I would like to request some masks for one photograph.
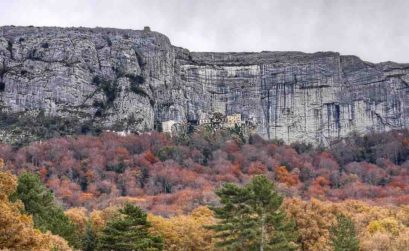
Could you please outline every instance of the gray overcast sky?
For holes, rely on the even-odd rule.
[[[193,51],[259,51],[266,50],[275,51],[292,50],[308,52],[323,51],[337,51],[343,54],[353,54],[371,62],[392,61],[409,63],[409,0],[247,0],[88,0],[0,0],[0,25],[70,26],[105,27],[140,29],[147,26],[168,36],[174,45],[181,46]]]

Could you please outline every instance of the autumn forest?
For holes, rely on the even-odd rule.
[[[154,132],[124,136],[107,132],[97,136],[80,136],[55,138],[22,146],[0,145],[0,249],[21,250],[260,250],[332,250],[409,250],[409,131],[403,130],[363,135],[352,134],[347,138],[333,142],[330,146],[322,148],[303,143],[287,145],[280,141],[267,141],[256,135],[246,136],[235,130],[209,130],[204,128],[192,133],[175,136]],[[132,230],[137,224],[139,231]]]

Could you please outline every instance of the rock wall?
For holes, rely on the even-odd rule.
[[[105,129],[140,131],[151,130],[162,121],[170,120],[195,122],[216,112],[220,112],[226,115],[240,113],[243,120],[254,123],[257,133],[268,139],[279,138],[288,142],[303,141],[326,145],[330,139],[344,136],[353,131],[363,133],[371,130],[380,131],[408,127],[409,119],[408,93],[409,81],[409,64],[384,63],[376,64],[365,62],[354,56],[343,56],[333,52],[322,52],[311,54],[296,52],[227,53],[199,53],[172,46],[167,37],[155,32],[96,28],[12,27],[0,27],[0,103],[2,113],[36,116],[40,113],[53,117],[76,120],[80,123],[91,123]],[[3,134],[7,134],[6,127]]]

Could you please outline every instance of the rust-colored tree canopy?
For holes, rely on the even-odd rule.
[[[67,207],[84,207],[88,209],[102,208],[127,198],[138,200],[142,207],[151,212],[163,215],[170,215],[189,212],[199,205],[217,202],[213,190],[226,181],[245,185],[253,175],[263,174],[276,182],[279,190],[287,196],[298,197],[306,199],[316,198],[340,201],[347,199],[355,199],[387,204],[401,205],[409,203],[409,131],[400,131],[362,136],[352,136],[343,141],[334,143],[331,147],[324,150],[311,148],[304,144],[285,145],[280,142],[271,142],[263,140],[257,136],[252,136],[244,143],[239,138],[227,131],[208,132],[199,131],[187,136],[171,138],[163,134],[153,132],[140,135],[121,136],[114,133],[105,133],[99,136],[85,136],[57,138],[15,149],[7,145],[0,145],[0,158],[4,158],[5,167],[17,175],[24,170],[38,173],[42,180]]]

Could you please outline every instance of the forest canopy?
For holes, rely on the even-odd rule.
[[[168,250],[197,250],[218,250],[225,227],[223,223],[231,219],[241,231],[239,218],[248,217],[253,230],[241,234],[259,236],[253,240],[264,240],[266,250],[282,247],[292,250],[404,250],[409,246],[408,170],[409,164],[409,135],[407,131],[397,131],[363,136],[353,135],[324,149],[301,143],[286,145],[279,141],[267,141],[255,135],[245,139],[230,131],[200,131],[176,137],[154,132],[140,135],[121,136],[114,133],[105,133],[99,136],[84,136],[56,138],[18,148],[0,144],[0,157],[1,161],[0,184],[3,191],[1,219],[10,218],[0,231],[12,233],[15,242],[7,242],[10,238],[0,240],[0,248],[36,250],[102,250],[107,249],[120,250],[139,246],[147,249]],[[241,204],[233,214],[225,214],[223,208],[229,208],[234,201]],[[259,235],[275,227],[282,229],[281,235]],[[271,194],[271,203],[261,207],[256,202],[263,202],[264,195]],[[137,236],[143,236],[143,242],[132,241]],[[251,247],[257,244],[251,242],[239,244]],[[232,198],[230,192],[238,192],[239,196]],[[109,240],[118,239],[121,247]],[[131,238],[123,239],[120,231]],[[257,187],[257,177],[262,177]],[[25,238],[28,233],[32,238]]]
[[[203,130],[192,134],[173,137],[155,132],[138,135],[121,136],[114,133],[105,133],[99,136],[84,136],[56,138],[41,142],[35,142],[25,147],[17,148],[7,145],[0,145],[0,156],[5,162],[6,168],[16,174],[28,171],[39,174],[41,180],[66,207],[104,208],[111,203],[129,198],[139,201],[146,210],[163,215],[170,215],[189,212],[200,205],[216,203],[214,190],[226,182],[246,184],[254,174],[262,174],[277,183],[277,189],[286,196],[306,199],[316,198],[340,201],[347,199],[358,199],[376,203],[401,205],[409,203],[409,134],[406,130],[361,136],[355,135],[338,142],[326,149],[315,148],[303,143],[286,145],[278,141],[265,141],[255,134],[244,141],[234,133],[227,131],[210,132]]]

